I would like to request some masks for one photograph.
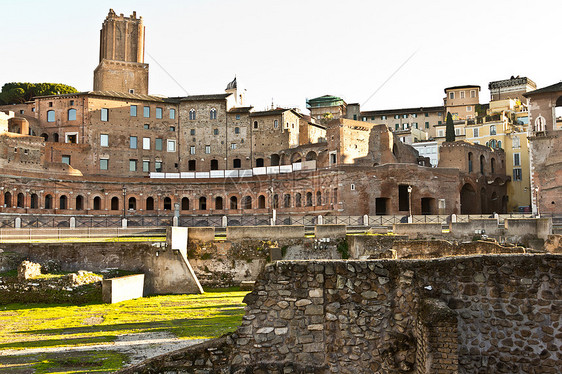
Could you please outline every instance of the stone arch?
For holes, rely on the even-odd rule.
[[[313,196],[312,192],[307,192],[306,195],[306,206],[308,207],[313,206]]]
[[[242,208],[245,209],[252,209],[252,200],[251,196],[247,195],[249,196],[245,196],[242,201]]]
[[[280,164],[280,156],[277,154],[272,154],[271,157],[270,165],[273,166],[279,166]]]
[[[190,202],[188,197],[183,197],[181,201],[181,210],[189,210],[190,206]]]
[[[260,157],[261,158],[256,158],[256,162],[255,166],[258,167],[264,167],[265,165],[264,159]]]
[[[480,173],[484,175],[485,173],[485,159],[484,155],[481,155],[480,158]]]
[[[462,187],[460,192],[461,214],[476,214],[478,209],[477,210],[478,203],[475,188],[469,183],[465,183]]]
[[[223,198],[224,197],[218,196],[216,197],[215,198],[215,209],[218,210],[222,210],[224,209]]]
[[[119,210],[119,198],[115,196],[111,198],[111,210]]]
[[[130,197],[128,200],[128,210],[136,210],[136,198],[134,197]]]
[[[75,199],[75,206],[76,210],[84,210],[84,197],[81,195],[77,195]]]
[[[43,133],[39,136],[43,138],[45,142],[48,141],[49,137],[47,133]]]
[[[266,207],[266,200],[264,195],[259,195],[258,198],[258,209],[265,209]]]
[[[302,197],[301,193],[296,193],[295,196],[295,207],[301,207],[302,203]]]
[[[291,161],[291,163],[297,163],[302,161],[302,157],[300,153],[298,152],[296,152],[292,154],[290,159]]]
[[[172,201],[170,197],[165,197],[163,201],[163,204],[164,210],[172,210]]]
[[[101,210],[101,197],[97,196],[93,198],[93,210]]]
[[[24,208],[25,206],[25,195],[21,192],[17,194],[16,205],[17,208]]]
[[[239,209],[238,208],[238,198],[235,196],[231,196],[229,200],[230,202],[230,209],[235,210]]]
[[[59,209],[64,210],[69,208],[68,205],[68,197],[65,195],[61,195],[59,198]]]
[[[147,197],[146,202],[146,210],[154,210],[154,198],[152,197]]]
[[[8,191],[4,193],[4,205],[7,207],[12,207],[12,194]]]
[[[39,201],[38,195],[36,193],[32,193],[30,199],[30,208],[33,209],[38,209]]]
[[[316,204],[317,206],[321,206],[323,205],[322,202],[322,195],[321,191],[317,191],[316,194]]]
[[[206,197],[200,197],[199,200],[199,210],[207,210],[207,201]]]
[[[306,157],[306,161],[317,160],[317,153],[313,151],[311,151],[307,153]]]

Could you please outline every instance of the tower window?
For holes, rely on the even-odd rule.
[[[100,113],[101,115],[100,117],[101,121],[107,122],[108,120],[108,109],[106,108],[102,108]]]
[[[158,107],[156,109],[156,118],[158,119],[162,119],[163,113],[163,112],[162,108]]]
[[[196,114],[195,109],[191,109],[189,112],[189,120],[195,120],[196,118]]]
[[[144,106],[143,111],[143,115],[145,118],[149,118],[150,116],[150,107],[148,106]]]
[[[132,117],[136,117],[137,115],[137,106],[135,105],[131,105],[130,108],[130,116]]]
[[[217,117],[217,113],[216,108],[215,110],[214,108],[210,110],[210,119],[216,119]]]

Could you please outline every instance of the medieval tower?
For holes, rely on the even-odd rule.
[[[127,93],[148,94],[148,64],[144,64],[144,29],[142,17],[136,19],[136,11],[128,18],[122,14],[118,16],[111,8],[104,22],[100,34],[100,62],[94,72],[94,91],[113,91]]]

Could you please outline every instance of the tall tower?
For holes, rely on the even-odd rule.
[[[114,91],[126,93],[148,94],[148,64],[144,64],[144,29],[142,17],[136,19],[136,11],[130,17],[126,17],[122,14],[118,15],[111,8],[103,24],[100,33],[100,61],[94,72],[94,91]]]

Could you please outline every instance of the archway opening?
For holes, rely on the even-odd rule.
[[[231,198],[230,196],[230,209],[236,210],[237,208],[238,210],[237,202],[237,198],[236,196],[232,196]]]
[[[93,210],[101,210],[101,198],[98,196],[96,196],[93,201]]]
[[[113,197],[111,200],[111,210],[119,210],[119,198],[117,197]]]
[[[223,208],[223,198],[219,196],[215,198],[215,209],[218,210],[222,210]]]
[[[473,214],[477,213],[478,201],[477,202],[476,192],[471,184],[465,183],[462,188],[460,192],[461,202],[461,214]]]
[[[181,210],[189,210],[189,198],[187,197],[183,197],[181,201]]]
[[[84,208],[84,197],[82,195],[78,195],[77,197],[76,195],[76,201],[75,199],[76,206],[76,210],[83,210]]]
[[[258,209],[265,209],[266,205],[266,200],[264,195],[260,195],[258,198]]]
[[[171,210],[172,208],[172,202],[170,197],[165,197],[163,202],[164,204],[164,210]]]
[[[128,210],[136,210],[136,198],[134,197],[130,197],[128,200]]]
[[[146,200],[146,210],[154,210],[154,198],[152,197],[148,197]]]

